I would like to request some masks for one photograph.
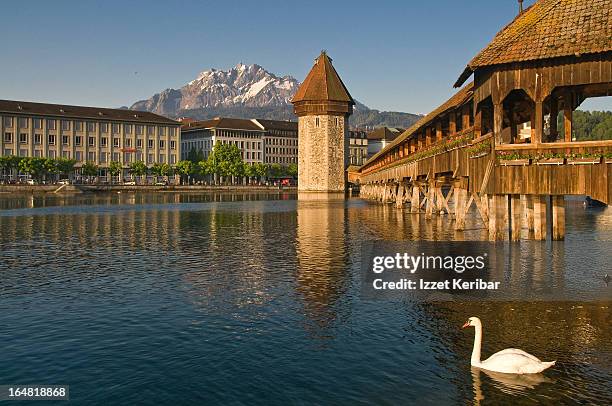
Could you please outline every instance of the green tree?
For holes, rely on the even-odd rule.
[[[145,163],[142,161],[136,161],[131,163],[129,167],[129,171],[133,176],[137,176],[139,177],[147,174],[147,167]]]
[[[121,163],[116,161],[112,161],[109,165],[108,170],[112,177],[120,176],[122,172],[123,168]]]
[[[151,174],[154,176],[158,177],[163,176],[162,173],[163,168],[162,165],[164,164],[156,163],[152,165],[152,166],[150,169]]]
[[[249,180],[257,176],[257,173],[255,165],[245,163],[244,166],[244,176],[248,177],[250,179]]]
[[[242,176],[243,163],[244,163],[240,149],[236,145],[216,143],[214,146],[211,154],[209,158],[214,173],[223,177],[236,176]]]
[[[52,158],[45,158],[43,164],[43,176],[45,179],[50,175],[55,175],[59,173],[58,165],[56,160]]]
[[[270,166],[270,176],[273,177],[279,177],[283,176],[283,168],[280,164],[276,163],[275,163]]]
[[[12,171],[18,169],[21,158],[16,156],[3,156],[1,157],[0,158],[0,168],[2,171],[3,175],[11,175]]]
[[[294,163],[292,163],[287,166],[286,171],[287,175],[288,175],[294,178],[297,178],[298,174],[298,165]]]
[[[181,160],[183,161],[179,161],[175,166],[175,169],[180,176],[181,178],[181,184],[183,183],[183,179],[187,177],[187,183],[189,183],[190,177],[194,172],[195,166],[193,162],[189,160]]]
[[[98,166],[92,162],[89,162],[89,161],[84,163],[81,169],[81,172],[83,176],[92,177],[94,177],[98,175]]]
[[[161,175],[164,176],[170,176],[172,173],[172,168],[169,164],[165,163],[164,162],[161,166]]]
[[[269,167],[267,164],[263,163],[257,163],[253,166],[255,166],[255,170],[256,174],[259,178],[260,182],[263,181],[264,178],[268,176],[269,172]]]
[[[36,180],[41,180],[43,176],[44,170],[44,158],[26,157],[20,159],[18,166],[20,171],[29,175]]]
[[[67,158],[57,158],[56,161],[57,168],[59,173],[68,177],[74,172],[74,168],[76,163],[76,160]]]

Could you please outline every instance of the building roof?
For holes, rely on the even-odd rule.
[[[199,129],[213,128],[253,131],[263,131],[263,128],[261,127],[252,120],[247,119],[231,118],[218,117],[210,120],[198,121],[188,123],[182,127],[182,131],[187,131]]]
[[[380,127],[372,131],[367,134],[367,138],[370,140],[379,140],[392,141],[405,130],[401,128],[384,127]]]
[[[106,120],[111,120],[133,122],[141,122],[165,124],[178,125],[179,123],[166,117],[149,112],[137,111],[125,109],[114,109],[104,108],[53,104],[7,100],[0,100],[0,112],[5,113],[35,115],[71,118]]]
[[[298,132],[298,123],[294,121],[282,121],[278,120],[258,119],[253,120],[256,121],[266,130],[276,130],[293,131]]]
[[[539,0],[519,15],[496,35],[489,45],[473,58],[455,83],[455,87],[461,86],[476,69],[486,66],[517,62],[522,62],[568,56],[574,56],[612,51],[612,0]]]
[[[445,102],[434,110],[419,120],[384,148],[369,158],[367,162],[361,167],[364,167],[375,160],[382,155],[404,141],[412,137],[416,133],[432,122],[436,118],[450,110],[458,107],[464,104],[470,100],[473,94],[473,82],[470,82],[452,96]]]
[[[320,55],[315,61],[314,65],[304,81],[301,85],[293,98],[292,103],[304,101],[331,101],[346,102],[352,105],[356,104],[331,63],[331,59],[323,50]]]

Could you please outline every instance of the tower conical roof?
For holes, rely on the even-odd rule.
[[[315,60],[315,64],[298,90],[293,98],[292,103],[307,101],[326,101],[345,102],[351,105],[355,104],[353,99],[331,63],[331,58],[327,55],[325,51],[322,51],[319,57]]]

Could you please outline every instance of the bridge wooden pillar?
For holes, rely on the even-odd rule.
[[[505,237],[505,224],[504,219],[506,208],[505,195],[496,195],[491,196],[491,202],[489,212],[489,240],[495,241],[496,240],[503,240]]]
[[[397,192],[395,204],[397,208],[403,208],[404,200],[404,194],[405,188],[403,182],[400,182],[397,189]]]
[[[563,195],[556,195],[552,197],[552,240],[563,240],[565,236],[565,200]]]
[[[468,104],[467,104],[463,106],[462,111],[462,130],[463,130],[467,129],[470,125],[470,108]]]
[[[564,128],[564,142],[571,142],[572,138],[572,125],[573,99],[572,94],[569,92],[563,96],[563,106]]]
[[[479,138],[482,134],[483,123],[482,122],[482,109],[477,106],[479,105],[475,104],[474,105],[474,138]]]
[[[441,141],[443,137],[442,127],[442,123],[440,119],[439,118],[436,122],[435,127],[435,132],[436,138],[435,136],[436,142],[437,142]]]
[[[534,231],[534,196],[532,195],[525,195],[525,210],[526,222],[529,233]]]
[[[465,230],[465,220],[467,212],[466,204],[467,202],[467,189],[463,188],[454,188],[455,206],[455,231],[461,231]]]
[[[533,201],[534,223],[534,240],[546,240],[547,231],[546,214],[546,200],[545,196],[539,195],[535,195]]]
[[[456,115],[454,110],[449,113],[449,135],[453,135],[456,134],[457,130],[455,129],[457,128],[456,123]]]
[[[509,195],[510,204],[508,205],[509,209],[510,227],[510,239],[514,241],[520,240],[521,236],[521,231],[523,215],[523,206],[519,194]]]
[[[533,118],[533,123],[534,127],[532,133],[533,138],[531,142],[536,145],[543,142],[544,121],[543,112],[543,103],[541,100],[535,102],[535,106]]]
[[[488,220],[489,216],[489,197],[487,194],[483,194],[480,198],[481,201],[482,213],[487,220]],[[478,198],[477,196],[476,194],[476,198]]]
[[[418,186],[414,182],[412,187],[411,206],[410,212],[415,213],[419,212],[420,206],[420,190]]]
[[[502,135],[503,113],[503,104],[499,103],[495,103],[493,107],[494,129],[494,136],[495,144],[502,145]]]
[[[432,131],[431,127],[427,127],[425,130],[425,146],[428,146],[432,144]]]
[[[435,191],[434,182],[430,181],[428,185],[427,191],[426,212],[425,218],[427,219],[431,219],[433,217],[433,213],[435,201]]]

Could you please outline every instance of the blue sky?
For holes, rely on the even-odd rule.
[[[518,12],[517,0],[363,1],[166,1],[31,1],[3,3],[3,19],[0,30],[2,61],[0,65],[0,98],[112,107],[127,105],[170,87],[177,88],[195,78],[199,72],[210,68],[227,69],[241,62],[248,64],[255,63],[278,75],[291,75],[302,81],[321,49],[326,49],[334,61],[335,66],[353,96],[374,109],[427,113],[453,94],[452,85],[467,63]],[[612,109],[612,103],[609,98],[588,103],[581,108]]]

